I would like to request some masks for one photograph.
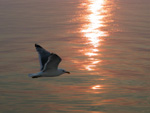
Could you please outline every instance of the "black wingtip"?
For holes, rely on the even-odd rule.
[[[35,47],[38,48],[42,48],[40,45],[36,44],[35,43]]]

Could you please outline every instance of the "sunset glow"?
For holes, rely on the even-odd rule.
[[[88,19],[89,23],[89,24],[84,25],[83,29],[81,31],[87,39],[88,39],[89,43],[93,45],[93,47],[97,47],[99,46],[101,41],[103,40],[99,38],[103,36],[104,36],[108,35],[105,32],[100,30],[100,27],[104,27],[106,25],[102,24],[104,23],[103,21],[104,15],[101,15],[101,14],[103,10],[103,6],[105,2],[105,0],[89,0],[90,5],[88,7],[88,11],[91,13],[85,17]]]
[[[103,18],[106,16],[101,13],[105,12],[105,10],[103,9],[105,2],[106,4],[105,0],[88,0],[89,4],[87,5],[87,9],[89,13],[89,14],[85,16],[85,18],[88,22],[88,24],[86,24],[82,27],[81,32],[85,38],[86,40],[86,44],[89,45],[91,45],[87,48],[82,50],[82,53],[87,56],[91,58],[93,59],[91,59],[89,60],[89,64],[85,66],[85,69],[89,71],[91,71],[95,70],[96,65],[101,62],[101,60],[96,58],[93,57],[95,57],[99,55],[100,50],[99,49],[100,44],[101,46],[101,43],[103,40],[101,37],[107,36],[107,33],[106,32],[101,30],[101,27],[105,27]]]
[[[91,88],[93,89],[101,89],[101,85],[96,85]]]

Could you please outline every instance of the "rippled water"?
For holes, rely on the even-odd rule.
[[[1,74],[0,85],[0,111],[3,113],[42,113],[40,112],[49,113],[150,113],[150,70],[150,12],[150,0],[144,0],[79,0],[27,0],[23,1],[19,0],[0,0],[0,46],[1,44],[0,53],[0,70]],[[63,60],[59,66],[71,72],[70,76],[66,74],[59,77],[34,79],[27,77],[28,73],[33,73],[39,71],[39,67],[38,56],[34,47],[34,43],[38,43],[49,51],[57,53]]]

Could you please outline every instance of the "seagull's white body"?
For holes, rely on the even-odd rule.
[[[58,66],[61,61],[61,59],[57,54],[51,53],[47,51],[43,48],[40,46],[36,44],[35,45],[36,49],[39,55],[40,64],[41,68],[41,71],[37,73],[31,74],[28,75],[33,78],[44,77],[55,77],[63,74],[66,73],[70,74],[70,72],[66,71],[63,69],[58,69]]]
[[[31,74],[28,75],[33,78],[44,77],[55,77],[65,73],[65,71],[64,73],[62,69],[57,69],[56,71],[50,70],[51,71],[47,71],[45,72],[41,71],[37,73]]]

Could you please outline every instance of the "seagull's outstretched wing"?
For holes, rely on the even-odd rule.
[[[36,49],[39,55],[40,67],[41,69],[39,70],[43,70],[44,68],[44,66],[48,60],[48,58],[51,54],[51,53],[47,51],[39,45],[37,44],[35,44]]]
[[[49,57],[48,56],[48,60],[44,66],[43,72],[49,70],[56,70],[57,69],[59,64],[61,61],[61,59],[57,54],[51,53]]]

